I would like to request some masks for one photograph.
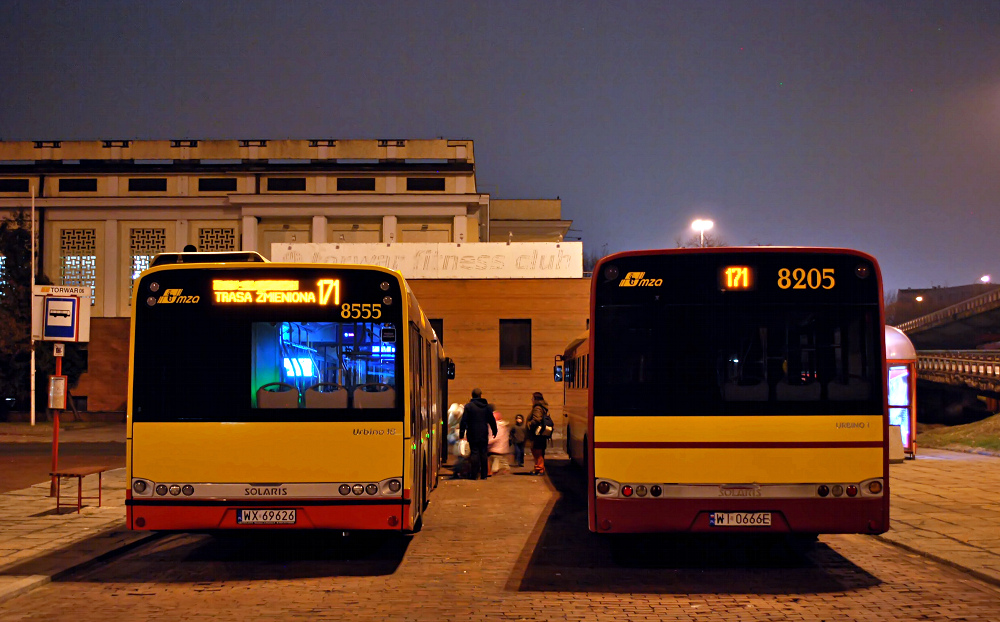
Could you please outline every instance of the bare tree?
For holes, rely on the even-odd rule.
[[[701,239],[701,234],[694,234],[686,240],[683,240],[681,236],[675,237],[676,248],[696,248],[702,246]],[[728,246],[727,242],[716,235],[711,233],[704,233],[704,247],[719,247]]]

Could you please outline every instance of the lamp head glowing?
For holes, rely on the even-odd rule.
[[[980,279],[982,283],[988,283],[992,280],[991,279],[990,275],[983,275]]]
[[[709,230],[714,226],[714,222],[712,220],[704,219],[697,219],[692,222],[692,230],[699,232],[703,232]]]

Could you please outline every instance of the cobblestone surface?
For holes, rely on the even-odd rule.
[[[636,537],[611,540],[586,531],[584,502],[577,472],[560,460],[550,461],[550,479],[517,474],[494,477],[486,481],[444,480],[433,496],[423,531],[411,538],[388,538],[359,534],[346,537],[305,534],[218,538],[205,535],[164,535],[116,558],[102,561],[0,605],[0,620],[133,620],[142,619],[227,620],[640,620],[1000,620],[1000,589],[875,538],[860,536],[823,536],[818,543],[742,538]]]

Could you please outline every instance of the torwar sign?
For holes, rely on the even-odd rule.
[[[271,260],[277,262],[291,262],[377,265],[401,272],[407,279],[502,279],[525,278],[583,278],[583,253],[582,242],[524,242],[520,243],[284,243],[272,243]]]

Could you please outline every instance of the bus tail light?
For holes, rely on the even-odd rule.
[[[643,485],[639,485],[635,487],[635,492],[637,496],[641,497],[645,497],[648,491],[647,492],[647,487]]]
[[[846,489],[847,494],[849,497],[853,497],[857,496],[858,492],[858,487],[855,485],[848,485]]]
[[[659,485],[654,485],[650,488],[650,492],[653,497],[659,497],[662,493],[662,487]]]
[[[597,484],[597,492],[602,495],[607,495],[611,493],[612,486],[610,482],[603,480]]]
[[[633,493],[633,487],[629,485],[624,485],[621,490],[624,497],[631,497]]]
[[[834,497],[841,497],[844,492],[844,487],[839,484],[835,484],[832,488],[832,493]]]
[[[868,483],[867,487],[869,493],[874,494],[879,494],[882,492],[883,488],[881,481],[876,480]]]
[[[830,492],[829,486],[825,485],[819,485],[817,489],[817,494],[821,497],[827,497]]]
[[[151,483],[145,480],[141,479],[135,479],[132,485],[132,489],[135,494],[142,495],[147,494],[151,486]]]
[[[166,495],[168,490],[167,486],[164,484],[160,484],[155,487],[155,491],[157,495],[162,496]]]

